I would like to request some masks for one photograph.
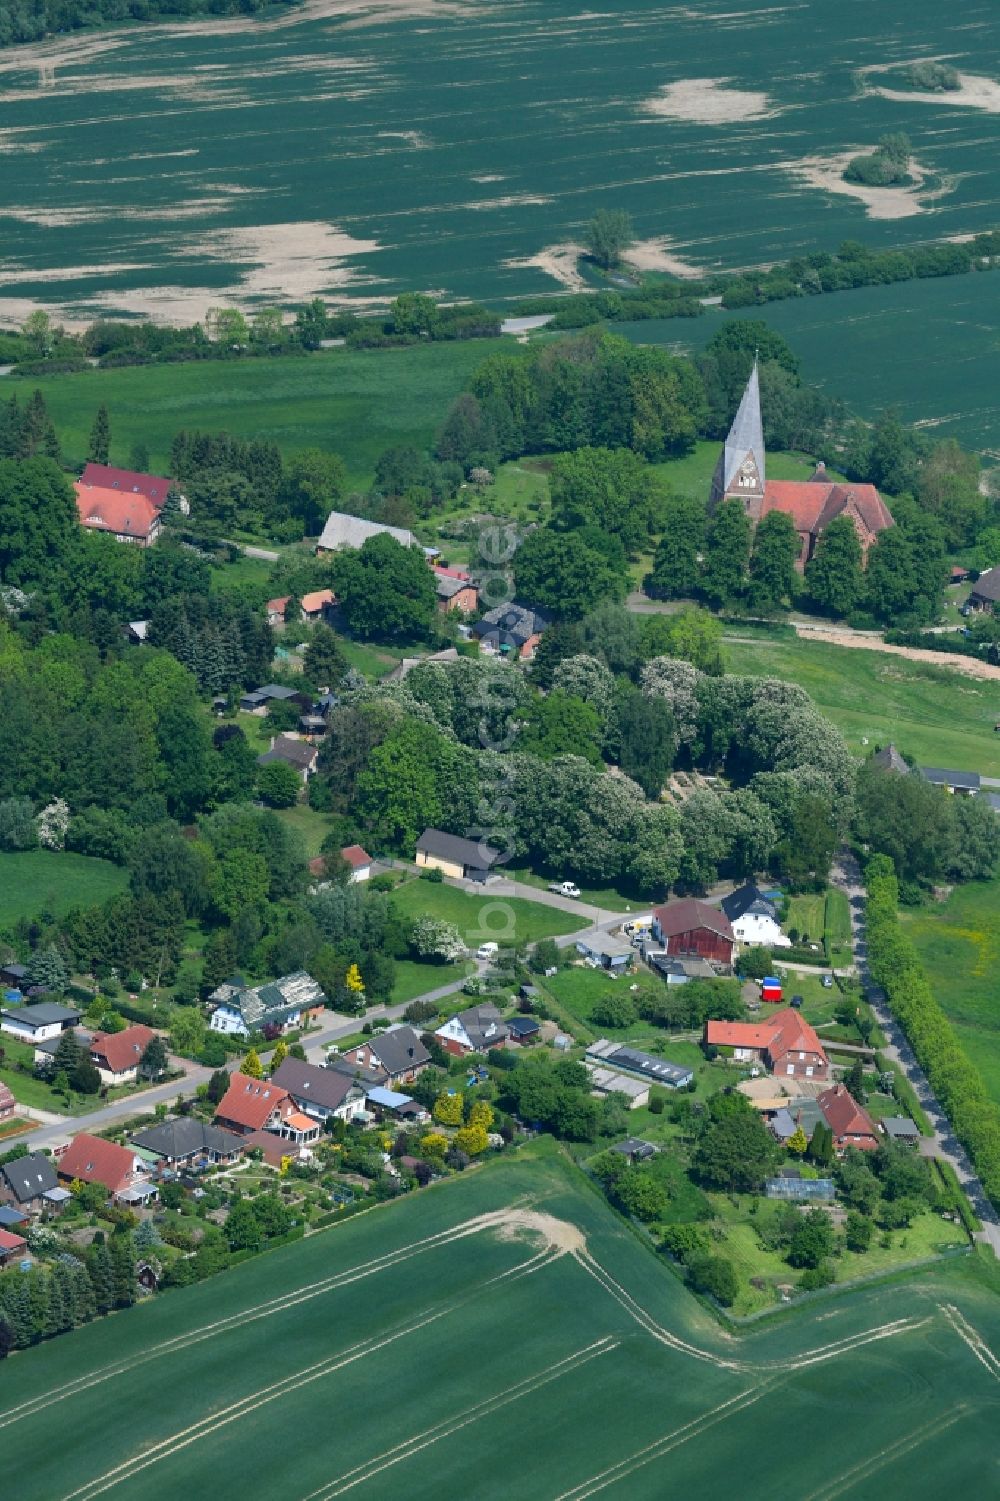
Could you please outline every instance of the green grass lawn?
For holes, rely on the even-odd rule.
[[[728,641],[725,647],[730,672],[774,676],[801,684],[823,713],[839,727],[857,754],[868,753],[876,744],[894,743],[921,763],[1000,776],[1000,739],[993,730],[1000,717],[1000,682],[974,680],[943,668],[890,655],[802,640],[777,639],[748,643]]]
[[[245,439],[258,438],[276,441],[285,456],[315,445],[339,453],[347,465],[349,486],[362,488],[370,486],[376,460],[386,448],[403,445],[429,448],[453,398],[463,389],[472,370],[496,350],[512,351],[511,341],[498,339],[432,344],[391,351],[328,350],[315,355],[249,359],[227,363],[193,363],[86,372],[32,379],[31,388],[40,387],[59,433],[64,453],[69,462],[83,464],[96,409],[106,403],[112,420],[112,461],[123,462],[131,443],[147,443],[152,467],[166,470],[172,439],[180,429],[225,430]]]
[[[0,853],[0,925],[6,925],[47,912],[58,918],[79,905],[98,905],[127,886],[128,876],[126,871],[110,862],[73,853],[37,850],[17,853]]]
[[[619,1039],[648,1038],[652,1030],[648,1022],[638,1021],[625,1028],[612,1028],[592,1021],[591,1014],[595,1005],[608,996],[628,996],[628,986],[636,981],[634,976],[613,977],[605,971],[575,965],[561,970],[557,975],[533,981],[553,997],[556,1001],[583,1030],[582,1034],[589,1042],[600,1034]]]
[[[667,1494],[723,1495],[738,1472],[741,1501],[774,1496],[775,1457],[791,1432],[809,1433],[809,1475],[821,1478],[877,1469],[879,1493],[932,1501],[948,1485],[980,1488],[995,1448],[995,1381],[956,1332],[941,1304],[956,1305],[990,1347],[1000,1340],[1000,1311],[987,1270],[975,1257],[937,1266],[905,1281],[820,1301],[735,1339],[722,1331],[639,1236],[631,1234],[550,1140],[346,1221],[213,1278],[48,1342],[0,1365],[0,1420],[5,1426],[5,1484],[20,1501],[48,1501],[71,1493],[87,1501],[116,1488],[140,1501],[198,1493],[208,1472],[218,1501],[254,1494],[320,1498],[363,1485],[363,1495],[465,1493],[473,1473],[479,1501],[506,1501],[512,1493],[511,1438],[531,1461],[518,1467],[516,1492],[521,1501],[581,1498],[607,1489],[632,1501],[660,1501]],[[924,1441],[944,1419],[961,1423],[961,1442],[938,1447]],[[910,1260],[924,1249],[915,1226],[901,1255]],[[128,1424],[107,1424],[106,1413],[127,1408]],[[399,1381],[401,1363],[420,1380]],[[51,1442],[57,1402],[60,1443]]]
[[[789,904],[789,914],[783,928],[790,937],[793,928],[798,936],[796,942],[822,942],[825,918],[825,897],[823,892],[796,895],[791,898]],[[816,961],[822,963],[822,954]]]
[[[277,811],[277,816],[290,827],[298,832],[303,841],[307,858],[311,859],[321,853],[321,846],[330,828],[330,820],[324,815],[314,810],[305,802],[301,802],[290,808]]]
[[[341,637],[340,644],[349,667],[352,667],[366,677],[374,681],[382,678],[406,655],[418,656],[423,654],[423,649],[415,647],[407,651],[383,646],[375,646]]]
[[[829,945],[832,965],[837,966],[848,964],[852,958],[850,907],[848,898],[845,892],[835,886],[827,889],[825,905],[825,926],[826,938]]]
[[[472,895],[452,886],[416,878],[403,883],[393,894],[393,903],[403,915],[410,918],[430,914],[453,924],[458,928],[469,947],[474,949],[486,941],[528,943],[574,931],[581,927],[581,920],[572,914],[518,898],[491,895],[488,888],[478,895]]]
[[[994,1098],[1000,1102],[1000,1006],[998,1002],[997,977],[1000,972],[1000,877],[989,882],[974,882],[956,888],[946,902],[929,905],[916,911],[901,909],[903,925],[916,946],[934,994],[954,1026],[958,1040],[982,1074]]]
[[[465,977],[467,966],[463,964],[433,964],[398,958],[395,962],[395,978],[391,995],[391,1003],[395,1005],[407,1003],[429,992]]]
[[[584,885],[580,889],[582,902],[611,911],[649,911],[648,905],[644,908],[638,899],[625,895],[614,887],[601,887]],[[525,866],[506,866],[506,873],[513,879],[541,890],[546,890],[553,877],[536,873]]]

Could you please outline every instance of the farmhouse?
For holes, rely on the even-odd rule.
[[[288,735],[271,736],[270,749],[257,757],[259,766],[279,761],[291,766],[305,785],[316,770],[319,753],[318,748],[310,742]]]
[[[411,1026],[397,1026],[345,1052],[342,1056],[348,1061],[382,1073],[387,1084],[410,1083],[419,1076],[431,1062],[431,1055],[416,1031]]]
[[[751,883],[723,898],[721,905],[724,913],[730,921],[734,935],[741,944],[760,946],[771,948],[791,946],[791,941],[780,929],[777,906],[761,892],[757,886]]]
[[[244,1137],[257,1132],[266,1132],[299,1144],[317,1139],[320,1132],[316,1121],[299,1110],[286,1090],[272,1080],[258,1080],[234,1071],[227,1093],[216,1108],[215,1119],[224,1129]]]
[[[112,466],[89,462],[85,465],[80,481],[86,485],[114,490],[122,494],[141,494],[159,510],[163,507],[174,481],[168,477],[160,476],[122,469]]]
[[[87,1133],[79,1133],[57,1156],[56,1163],[59,1177],[65,1180],[100,1184],[106,1188],[110,1197],[122,1201],[136,1197],[151,1198],[156,1197],[156,1190],[146,1182],[146,1167],[143,1159],[135,1151]]]
[[[822,462],[806,482],[767,480],[765,447],[761,414],[758,368],[755,361],[739,407],[717,463],[710,492],[710,509],[714,509],[722,500],[738,499],[754,526],[769,512],[779,511],[791,517],[799,539],[799,554],[796,565],[801,572],[814,554],[818,539],[833,520],[845,514],[851,521],[859,538],[863,560],[880,533],[893,524],[892,516],[873,485],[830,482]]]
[[[844,1085],[839,1083],[832,1086],[817,1097],[817,1103],[825,1121],[833,1133],[835,1149],[840,1152],[852,1147],[862,1150],[876,1150],[879,1144],[877,1128],[869,1115],[854,1099]]]
[[[694,1077],[693,1070],[639,1050],[604,1039],[600,1039],[587,1048],[586,1059],[610,1070],[641,1076],[647,1083],[660,1083],[670,1088],[679,1089],[690,1083]]]
[[[322,1122],[331,1116],[349,1122],[363,1109],[365,1094],[363,1089],[346,1075],[287,1056],[272,1076],[271,1082],[286,1091],[298,1109],[310,1118]]]
[[[796,1010],[788,1007],[759,1022],[747,1023],[708,1020],[705,1024],[704,1040],[707,1046],[732,1048],[735,1060],[763,1064],[770,1072],[788,1077],[824,1080],[829,1079],[829,1060],[815,1030]]]
[[[118,1085],[135,1081],[144,1052],[156,1034],[151,1028],[143,1025],[133,1025],[116,1034],[97,1033],[92,1037],[89,1050],[91,1059],[97,1068],[103,1084]]]
[[[735,939],[731,923],[724,913],[702,901],[692,898],[683,898],[653,909],[653,938],[663,944],[668,956],[697,956],[728,966],[732,961]]]
[[[55,1003],[39,1003],[13,1010],[0,1012],[0,1030],[7,1032],[19,1039],[33,1044],[57,1037],[60,1033],[73,1027],[79,1022],[81,1014],[78,1009]]]
[[[470,1052],[486,1052],[491,1048],[503,1046],[507,1035],[507,1029],[499,1011],[494,1005],[484,1004],[461,1012],[436,1029],[435,1033],[448,1053],[461,1057]]]
[[[542,634],[549,622],[540,611],[517,603],[508,603],[488,610],[472,628],[473,635],[479,640],[481,652],[488,655],[515,656],[526,662],[533,658]]]
[[[410,530],[373,522],[350,514],[331,511],[316,546],[316,555],[321,555],[346,548],[360,549],[364,542],[377,535],[386,534],[392,537],[403,546],[417,546],[417,540]]]
[[[419,867],[440,869],[445,875],[458,879],[462,878],[484,882],[492,872],[492,867],[500,858],[501,852],[482,842],[459,837],[437,829],[427,828],[417,841],[415,862]]]
[[[246,987],[240,979],[233,979],[220,985],[208,999],[216,1005],[210,1021],[210,1029],[227,1035],[248,1036],[252,1032],[271,1027],[281,1031],[302,1026],[320,1017],[326,1004],[326,996],[317,983],[303,970],[258,987]]]
[[[150,546],[157,538],[161,525],[159,508],[142,494],[128,493],[88,484],[81,480],[73,482],[79,519],[84,528],[111,534],[119,541],[143,547]]]
[[[210,1165],[235,1162],[244,1150],[244,1140],[241,1136],[204,1122],[193,1116],[187,1116],[165,1121],[139,1132],[132,1138],[133,1144],[144,1152],[153,1154],[161,1167],[199,1171]]]

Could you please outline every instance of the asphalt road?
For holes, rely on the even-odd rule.
[[[934,1130],[935,1154],[952,1165],[983,1227],[975,1239],[990,1246],[1000,1259],[1000,1218],[988,1198],[961,1143],[956,1138],[949,1119],[937,1099],[902,1030],[895,1021],[884,1001],[875,999],[871,1003],[879,1024],[889,1043],[880,1051],[900,1067],[910,1082]],[[874,986],[868,967],[864,915],[865,892],[858,863],[848,851],[842,851],[832,875],[832,882],[846,892],[850,906],[854,957],[859,976],[865,988]],[[874,993],[878,997],[882,992],[875,988]]]

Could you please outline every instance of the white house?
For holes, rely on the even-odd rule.
[[[343,858],[351,868],[350,884],[363,882],[370,879],[372,867],[372,858],[361,846],[354,844],[342,848],[340,852]]]
[[[507,1037],[507,1028],[498,1009],[489,1003],[471,1008],[452,1017],[434,1032],[446,1050],[457,1057],[469,1052],[487,1052],[490,1048],[503,1046]]]
[[[791,940],[782,932],[779,924],[777,907],[752,882],[723,898],[721,905],[730,922],[735,937],[741,945],[774,948],[792,947]]]
[[[52,1003],[41,1003],[33,1005],[0,1012],[0,1030],[30,1044],[44,1042],[75,1026],[80,1021],[81,1013],[78,1009]]]
[[[239,979],[230,980],[219,986],[208,999],[215,1004],[209,1027],[220,1033],[245,1037],[270,1025],[281,1029],[298,1028],[320,1017],[326,1003],[326,997],[320,986],[305,972],[298,972],[258,987],[248,987]]]

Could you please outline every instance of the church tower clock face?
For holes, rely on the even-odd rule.
[[[748,457],[742,464],[738,473],[737,487],[743,490],[754,490],[759,488],[759,478],[756,465],[752,457]]]

